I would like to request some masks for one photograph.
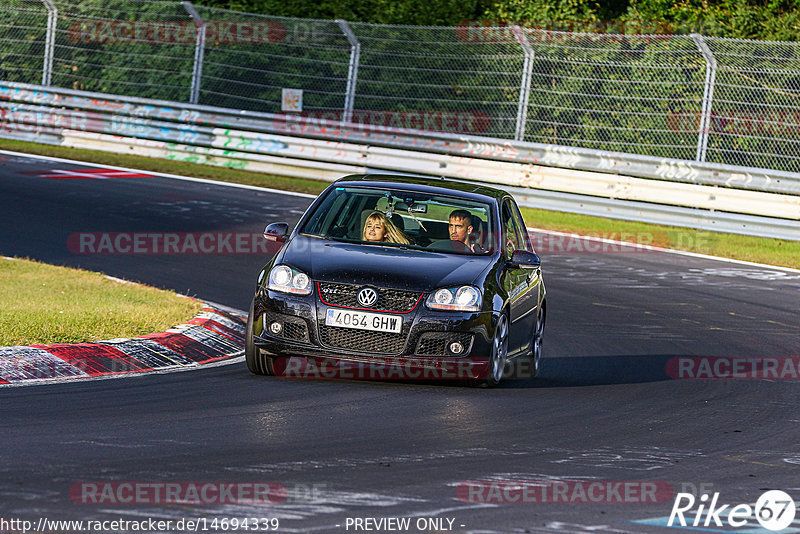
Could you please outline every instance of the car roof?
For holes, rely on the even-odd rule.
[[[438,194],[453,195],[453,193],[461,193],[454,196],[485,201],[493,199],[498,201],[509,194],[504,191],[469,181],[442,178],[387,174],[369,174],[365,175],[351,175],[338,179],[334,183],[339,186],[345,185],[380,188],[399,185],[408,190]]]

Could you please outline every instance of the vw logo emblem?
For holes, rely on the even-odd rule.
[[[370,288],[363,288],[357,295],[357,299],[359,304],[365,307],[369,307],[375,304],[378,298],[378,294],[374,289]]]

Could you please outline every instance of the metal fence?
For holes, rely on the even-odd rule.
[[[0,10],[0,80],[280,114],[283,88],[303,89],[302,116],[363,124],[461,134],[788,171],[800,171],[800,44],[719,39],[696,35],[618,35],[557,32],[515,27],[417,27],[271,17],[206,7],[188,2],[119,0],[4,0]]]

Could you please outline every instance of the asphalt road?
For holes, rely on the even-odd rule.
[[[555,253],[540,250],[548,291],[548,318],[543,376],[535,380],[510,380],[494,390],[464,388],[450,384],[343,380],[292,380],[252,376],[242,363],[187,372],[27,387],[0,388],[0,519],[124,520],[205,518],[210,532],[214,518],[278,518],[281,532],[342,532],[387,531],[397,523],[355,523],[366,518],[410,518],[409,532],[663,532],[677,492],[719,493],[719,504],[754,503],[766,489],[781,489],[800,500],[800,414],[800,377],[781,368],[783,379],[672,379],[667,370],[680,358],[766,358],[800,357],[800,274],[666,253],[579,252]],[[0,155],[0,254],[86,268],[184,292],[245,310],[265,254],[92,254],[75,248],[76,236],[89,234],[260,233],[268,221],[297,221],[309,198],[153,177],[56,179],[42,176],[81,166]],[[106,495],[103,504],[85,504],[87,488],[117,488],[111,483],[208,483],[270,483],[287,491],[270,503],[167,504],[155,502],[112,502],[123,494]],[[669,491],[617,498],[620,481],[638,489],[658,487]],[[589,497],[580,497],[592,481],[601,483]],[[507,489],[527,482],[528,496]],[[752,517],[749,532],[768,532]],[[708,531],[743,531],[710,523]],[[699,501],[684,517],[693,522]]]

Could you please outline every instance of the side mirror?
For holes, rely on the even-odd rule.
[[[538,255],[532,252],[524,250],[515,250],[512,254],[511,263],[521,269],[537,269],[541,266],[541,261]]]
[[[283,222],[269,224],[264,231],[264,236],[268,241],[272,241],[280,243],[284,243],[288,237],[289,233],[289,224]]]

